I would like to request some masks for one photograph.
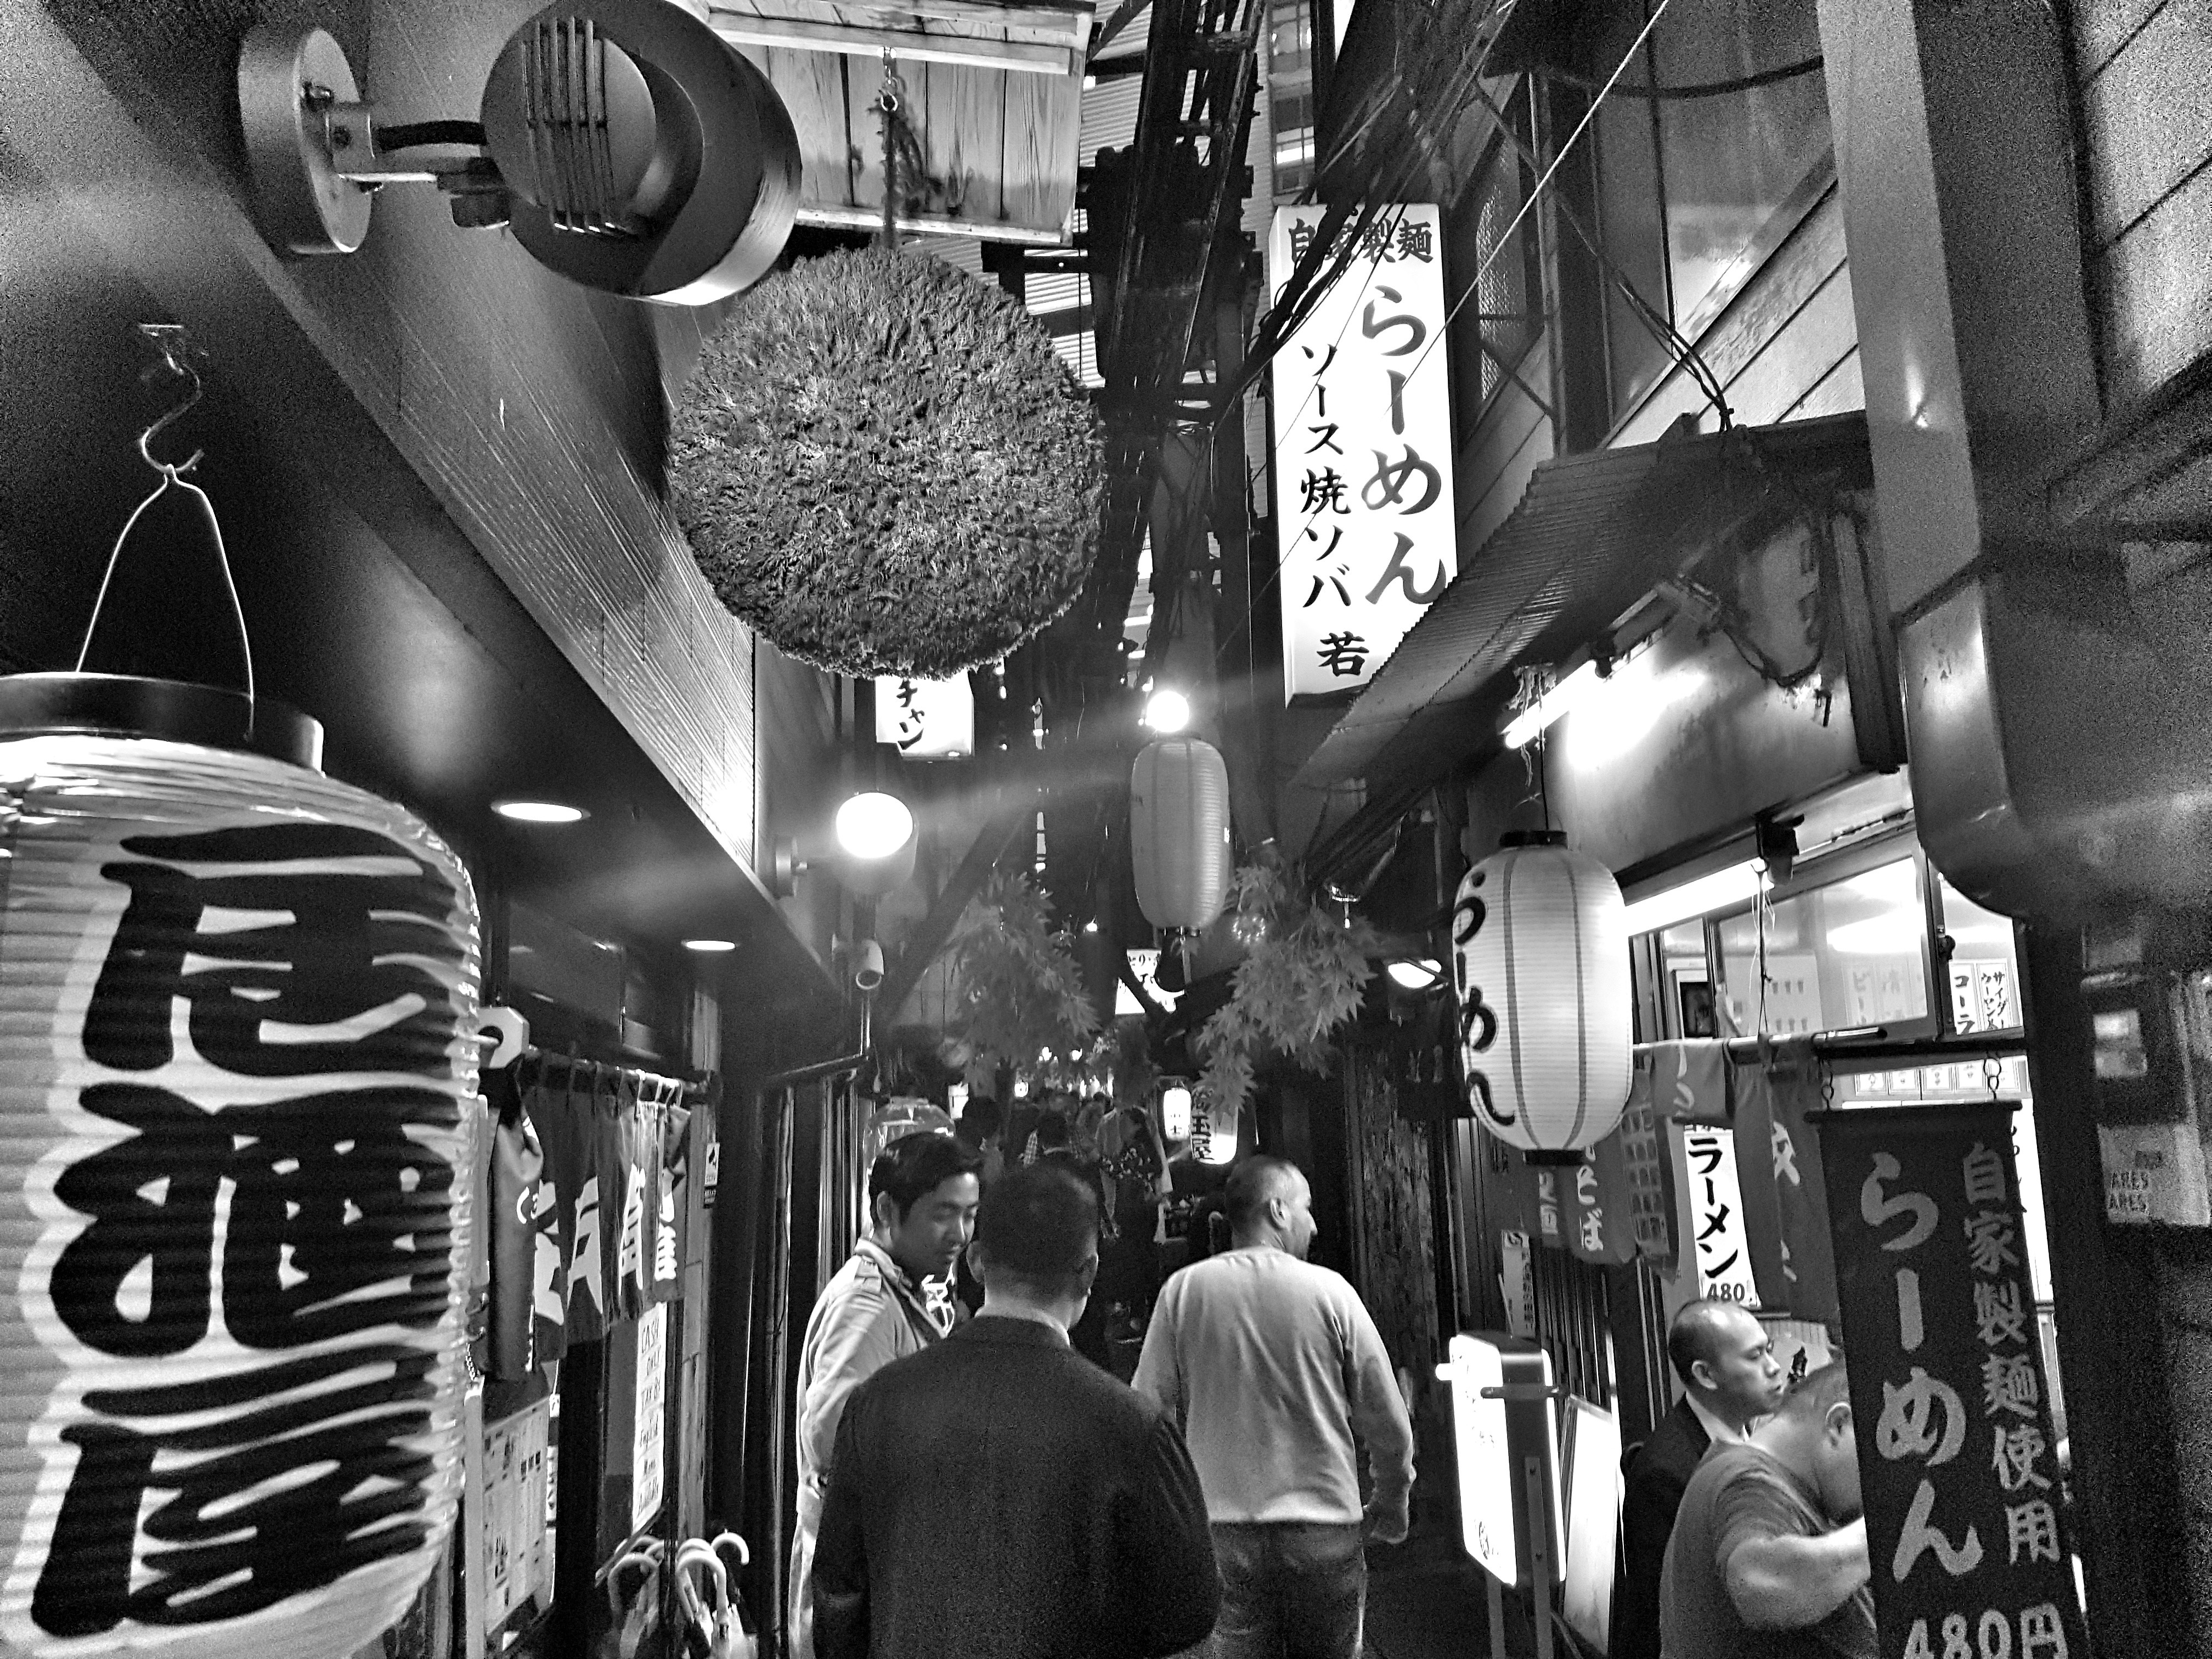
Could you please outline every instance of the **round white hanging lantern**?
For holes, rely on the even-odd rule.
[[[1163,1086],[1160,1096],[1160,1127],[1163,1139],[1169,1141],[1185,1141],[1190,1137],[1192,1121],[1192,1091],[1187,1084],[1172,1080]]]
[[[1139,907],[1155,927],[1196,931],[1207,926],[1220,913],[1229,893],[1229,793],[1225,765],[1219,751],[1200,739],[1176,738],[1152,742],[1139,754],[1132,770],[1130,808],[1132,866]]]
[[[1508,836],[1504,847],[1470,871],[1459,887],[1452,923],[1453,981],[1459,1004],[1460,1050],[1468,1103],[1478,1122],[1499,1139],[1534,1154],[1579,1152],[1613,1131],[1625,1107],[1631,1083],[1632,1023],[1630,959],[1621,894],[1610,872],[1594,860],[1567,848],[1559,831]]]
[[[418,819],[319,772],[320,727],[280,706],[206,688],[109,676],[30,675],[0,680],[0,1652],[188,1658],[348,1653],[400,1618],[444,1553],[460,1490],[470,1147],[477,1126],[477,908],[465,869]]]

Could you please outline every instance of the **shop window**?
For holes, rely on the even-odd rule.
[[[1941,932],[1948,953],[1943,976],[1948,985],[1949,1030],[1961,1033],[2022,1030],[2025,1025],[2014,926],[2010,919],[1973,902],[1939,875],[1936,878]]]
[[[1929,928],[1918,858],[1910,854],[1770,903],[1765,908],[1765,994],[1762,1002],[1758,913],[1748,910],[1721,921],[1718,930],[1724,998],[1732,1033],[1802,1034],[1880,1027],[1897,1037],[1930,1025]]]
[[[1833,168],[1814,0],[1672,0],[1596,121],[1601,231],[1607,257],[1645,303],[1692,343],[1742,288],[1832,183]],[[1616,287],[1607,294],[1607,363],[1617,415],[1623,412],[1668,369],[1669,354]],[[1625,0],[1595,34],[1576,79],[1602,78],[1618,65],[1649,17],[1649,0]],[[1652,97],[1652,88],[1698,95]],[[1771,70],[1799,70],[1770,81]]]

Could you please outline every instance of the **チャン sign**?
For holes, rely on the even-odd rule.
[[[1439,210],[1432,205],[1388,204],[1359,236],[1349,265],[1272,361],[1285,701],[1347,691],[1363,686],[1457,573]],[[1321,225],[1325,209],[1318,205],[1279,208],[1268,247],[1270,293],[1279,293]]]
[[[1877,1619],[1883,1659],[1941,1659],[1945,1653],[2062,1659],[2087,1652],[2061,1517],[2057,1452],[2027,1267],[2007,1103],[1835,1112],[1820,1123],[1843,1315]]]
[[[972,754],[975,745],[975,705],[971,687],[965,673],[941,681],[925,681],[908,677],[878,677],[875,683],[875,735],[877,742],[894,745],[902,755],[915,758],[960,757]]]

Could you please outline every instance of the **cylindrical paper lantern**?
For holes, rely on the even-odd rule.
[[[1194,1096],[1191,1108],[1188,1142],[1190,1154],[1196,1162],[1215,1165],[1225,1165],[1235,1162],[1238,1146],[1238,1121],[1237,1113],[1224,1109],[1209,1090],[1200,1090]]]
[[[1567,849],[1557,831],[1506,837],[1506,845],[1469,872],[1459,887],[1452,926],[1454,983],[1459,1003],[1463,1086],[1477,1121],[1501,1139],[1534,1154],[1577,1152],[1609,1134],[1620,1121],[1632,1079],[1631,970],[1621,894],[1610,872],[1594,860]]]
[[[1160,1097],[1160,1127],[1163,1138],[1170,1141],[1186,1141],[1191,1133],[1193,1096],[1188,1085],[1177,1081],[1167,1083],[1162,1089]]]
[[[470,1150],[474,1127],[480,958],[476,903],[465,868],[423,824],[399,808],[319,773],[319,727],[283,708],[210,689],[101,676],[36,675],[0,684],[0,1652],[47,1656],[275,1656],[348,1654],[401,1616],[443,1553],[460,1489]]]
[[[1155,927],[1194,930],[1205,927],[1220,913],[1228,894],[1229,795],[1225,765],[1218,751],[1201,740],[1177,738],[1154,741],[1139,752],[1133,768],[1130,805],[1132,864],[1139,908]]]

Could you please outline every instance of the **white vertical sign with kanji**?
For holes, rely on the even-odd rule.
[[[875,684],[875,741],[895,745],[902,755],[915,758],[961,757],[971,755],[975,745],[975,704],[971,688],[965,673],[941,681],[925,681],[908,677],[878,676]]]
[[[1457,573],[1440,216],[1433,204],[1391,204],[1381,209],[1343,274],[1272,362],[1285,702],[1351,690],[1364,685]],[[1326,211],[1316,205],[1278,208],[1269,244],[1270,295],[1279,295]]]
[[[1733,1131],[1725,1127],[1675,1123],[1668,1125],[1680,1211],[1679,1232],[1680,1255],[1685,1268],[1694,1261],[1698,1296],[1734,1303],[1753,1310],[1760,1306],[1746,1230]]]

